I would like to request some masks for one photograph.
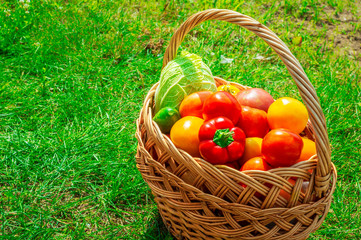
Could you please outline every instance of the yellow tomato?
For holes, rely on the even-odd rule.
[[[245,147],[244,153],[242,157],[241,164],[252,158],[262,156],[261,151],[262,142],[262,138],[256,137],[249,137],[251,138],[246,138]]]
[[[231,93],[234,97],[238,92],[241,92],[239,91],[241,90],[236,87],[228,84],[226,85],[220,85],[217,89],[217,91],[223,91]]]
[[[197,117],[191,116],[186,116],[177,121],[173,126],[170,132],[170,137],[175,146],[187,152],[194,157],[200,157],[199,148],[199,142],[198,133],[200,128],[204,121],[203,119]]]
[[[289,130],[297,134],[303,131],[306,126],[308,119],[308,112],[306,108],[303,103],[295,99],[287,97],[282,98],[278,99],[273,103],[269,107],[267,115],[268,122],[271,129],[284,128]]]

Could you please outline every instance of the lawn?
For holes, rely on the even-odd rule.
[[[0,239],[172,239],[161,220],[149,189],[136,168],[135,155],[137,142],[135,138],[135,123],[147,91],[159,80],[163,55],[173,33],[179,25],[195,12],[211,8],[227,8],[251,16],[270,28],[287,44],[303,66],[318,94],[326,118],[332,153],[332,160],[338,169],[338,182],[329,214],[320,229],[311,235],[310,239],[361,239],[361,233],[361,149],[361,69],[361,3],[357,0],[296,0],[271,1],[267,0],[239,1],[175,0],[147,1],[115,0],[23,1],[7,0],[0,3]],[[282,62],[262,40],[246,30],[232,24],[210,21],[199,26],[186,37],[182,48],[201,56],[216,76],[245,85],[264,88],[276,98],[286,96],[300,97],[291,77]],[[233,59],[231,63],[222,63],[224,57]],[[295,40],[302,36],[302,44]]]

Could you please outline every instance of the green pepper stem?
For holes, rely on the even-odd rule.
[[[233,136],[234,132],[229,130],[230,129],[218,129],[215,133],[213,140],[213,142],[217,144],[219,146],[223,148],[228,146],[229,145],[234,141]]]

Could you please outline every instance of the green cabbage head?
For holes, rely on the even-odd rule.
[[[162,70],[159,85],[155,93],[155,112],[157,112],[164,107],[173,107],[178,109],[183,99],[192,93],[200,91],[210,91],[215,92],[217,89],[215,82],[210,69],[202,60],[198,55],[189,53],[182,50],[181,54],[167,64]]]

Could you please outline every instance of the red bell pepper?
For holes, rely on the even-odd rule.
[[[242,157],[244,152],[245,144],[245,140],[246,136],[242,129],[235,127],[233,123],[230,119],[223,117],[218,117],[207,121],[200,127],[199,134],[199,139],[200,143],[199,147],[200,153],[203,158],[209,162],[213,164],[224,164],[235,161]]]

